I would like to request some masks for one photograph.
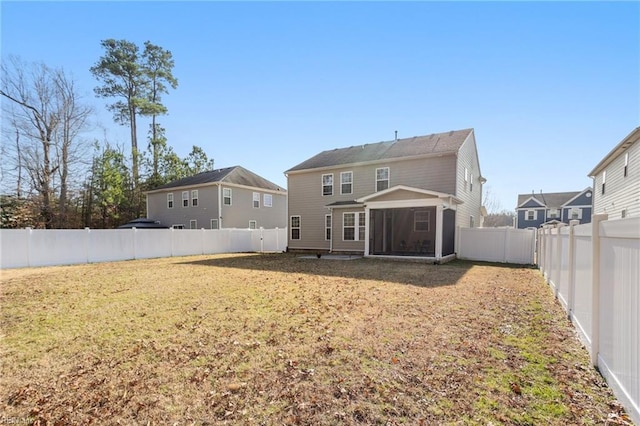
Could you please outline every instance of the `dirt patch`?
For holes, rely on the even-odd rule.
[[[458,262],[440,265],[356,259],[346,262],[315,262],[289,255],[223,255],[2,271],[0,410],[5,418],[44,424],[310,424],[631,424],[602,378],[590,367],[588,356],[537,270]]]

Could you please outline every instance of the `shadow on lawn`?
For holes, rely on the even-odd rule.
[[[288,274],[308,274],[329,277],[339,277],[355,280],[372,280],[425,287],[448,286],[456,284],[474,264],[466,261],[455,261],[442,265],[438,265],[406,261],[395,261],[379,259],[361,258],[346,260],[338,260],[301,258],[293,254],[284,253],[280,254],[239,254],[235,256],[215,258],[179,263],[185,265],[203,266],[277,272]]]

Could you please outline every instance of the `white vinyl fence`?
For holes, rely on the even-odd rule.
[[[458,228],[459,241],[458,248],[457,257],[461,259],[480,261],[521,264],[535,264],[536,231],[531,229],[497,228]]]
[[[606,215],[594,215],[591,224],[563,226],[559,228],[544,228],[539,231],[539,267],[549,285],[575,325],[583,342],[591,354],[592,362],[600,371],[635,423],[640,425],[640,217],[621,219],[608,221]]]
[[[248,252],[280,252],[286,250],[287,240],[287,229],[224,229],[218,230],[132,229],[99,230],[95,229],[73,230],[36,230],[27,228],[14,230],[8,229],[0,229],[0,269],[11,268],[102,262],[137,259],[223,253]]]

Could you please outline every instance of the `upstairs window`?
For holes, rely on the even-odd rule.
[[[353,173],[351,172],[342,172],[340,176],[341,176],[341,194],[351,194],[353,190],[352,186],[353,182]]]
[[[253,195],[253,208],[260,208],[260,194],[256,192],[254,192]]]
[[[470,174],[470,192],[474,191],[473,190],[473,174]]]
[[[189,192],[187,191],[183,191],[182,194],[182,206],[184,207],[188,207],[189,205]]]
[[[382,168],[376,168],[376,191],[381,191],[389,188],[389,167]]]
[[[226,205],[231,206],[232,204],[232,190],[229,188],[223,188],[223,204]]]
[[[192,190],[191,193],[191,203],[192,207],[194,207],[198,206],[198,190]]]
[[[168,209],[172,209],[174,206],[174,194],[172,193],[168,193],[167,196],[167,207]]]
[[[537,211],[533,210],[527,210],[525,213],[525,220],[528,221],[533,221],[537,219]]]
[[[606,175],[606,169],[604,172],[603,170],[602,184],[601,189],[601,193],[604,194],[605,194]]]
[[[271,194],[264,194],[263,197],[263,203],[264,207],[272,207],[273,203],[273,199]]]
[[[322,176],[322,195],[324,196],[328,196],[333,195],[333,174],[325,174],[323,175]]]
[[[549,218],[558,218],[559,212],[558,214],[558,209],[549,209]]]
[[[581,220],[582,218],[582,210],[581,208],[577,208],[573,207],[575,208],[571,208],[570,215],[570,219],[573,220]]]

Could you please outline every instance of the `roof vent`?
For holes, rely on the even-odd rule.
[[[395,130],[395,141],[399,140],[398,139],[398,132],[399,131]]]

